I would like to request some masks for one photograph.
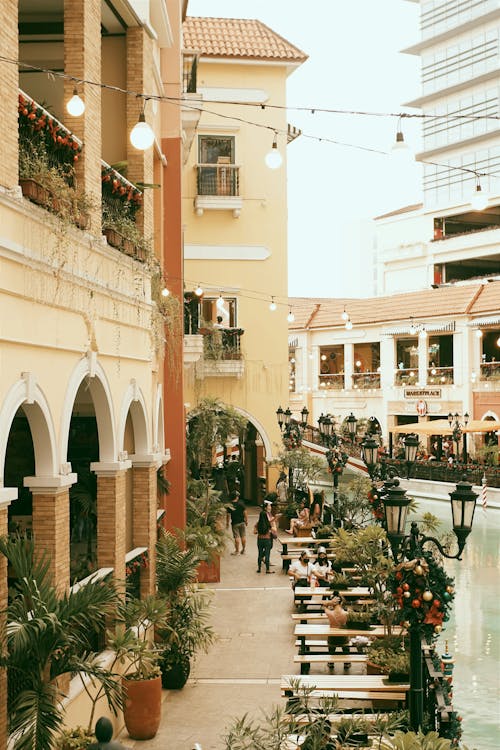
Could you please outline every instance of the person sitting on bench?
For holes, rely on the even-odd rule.
[[[296,530],[308,524],[309,520],[309,509],[307,508],[304,500],[301,500],[299,505],[298,516],[299,517],[290,519],[290,529],[284,531],[288,534],[294,535]]]
[[[342,600],[338,592],[334,590],[332,599],[327,602],[323,605],[331,628],[345,628],[347,621],[347,611],[342,606]],[[349,642],[347,637],[341,636],[328,636],[328,649],[330,654],[335,654],[338,647],[341,647],[343,654],[349,654]],[[351,666],[351,662],[344,662],[344,670],[348,670]],[[328,664],[330,669],[334,668],[334,664]]]
[[[294,561],[290,567],[288,572],[291,577],[293,577],[292,587],[295,589],[296,586],[308,586],[310,581],[310,576],[313,571],[313,567],[309,550],[303,550],[300,555],[299,559]]]

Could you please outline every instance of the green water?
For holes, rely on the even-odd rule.
[[[475,513],[473,529],[468,539],[462,561],[446,561],[447,571],[455,580],[456,593],[453,614],[438,643],[438,650],[444,654],[446,639],[449,651],[455,657],[453,704],[463,719],[463,733],[462,742],[471,750],[496,750],[500,748],[500,510],[478,506]],[[451,529],[451,512],[449,502],[419,500],[417,517],[424,512],[431,512],[442,521],[441,532]]]
[[[447,572],[455,578],[456,592],[453,615],[439,641],[443,653],[446,638],[451,652],[455,657],[453,705],[463,718],[463,742],[471,750],[493,750],[500,747],[500,510],[477,507],[472,532],[468,539],[462,561],[446,561]],[[433,501],[419,503],[419,509],[431,511],[443,521],[443,530],[450,528],[451,512],[448,503]]]

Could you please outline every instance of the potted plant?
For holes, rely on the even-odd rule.
[[[0,553],[7,558],[13,579],[7,617],[9,624],[6,641],[7,648],[0,657],[0,666],[8,669],[8,707],[10,746],[14,749],[28,747],[32,750],[44,750],[53,746],[64,720],[62,678],[77,674],[100,683],[101,694],[106,696],[112,710],[116,712],[122,706],[121,691],[111,670],[103,668],[96,656],[94,641],[104,625],[105,618],[113,613],[117,602],[117,595],[111,583],[91,580],[84,585],[61,596],[52,585],[48,560],[35,545],[33,540],[25,536],[0,537]]]
[[[206,651],[216,638],[211,625],[207,622],[209,611],[209,592],[199,590],[195,584],[197,576],[199,559],[193,549],[182,550],[178,539],[171,534],[163,532],[157,544],[157,590],[165,597],[168,604],[167,627],[157,629],[157,637],[160,654],[159,662],[162,674],[162,684],[165,689],[181,689],[187,681],[190,671],[190,661],[197,651],[202,650]]]
[[[95,741],[95,734],[87,728],[78,726],[72,729],[62,731],[59,736],[55,747],[58,750],[86,750],[91,743]]]
[[[116,632],[108,636],[108,647],[116,654],[113,666],[122,665],[123,713],[125,725],[131,738],[141,740],[150,739],[156,735],[161,719],[161,671],[159,665],[160,652],[154,641],[154,630],[158,627],[167,627],[168,602],[162,597],[149,596],[142,600],[127,597],[117,608],[117,625]]]
[[[369,630],[373,617],[372,613],[368,612],[358,611],[349,611],[347,615],[347,622],[346,627],[353,629],[365,630]]]
[[[113,199],[107,199],[103,194],[102,211],[102,231],[110,245],[137,260],[146,261],[150,254],[150,243],[145,237],[135,221],[135,214],[123,204]]]
[[[368,736],[370,729],[369,723],[363,717],[355,716],[349,717],[345,716],[340,720],[336,727],[337,740],[344,746],[349,747],[362,747],[368,745]]]
[[[396,655],[404,653],[405,643],[403,636],[399,635],[387,635],[383,637],[375,639],[368,647],[367,652],[368,657],[367,670],[367,674],[388,674],[389,670],[388,666]]]

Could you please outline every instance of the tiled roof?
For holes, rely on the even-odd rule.
[[[452,317],[456,315],[475,315],[500,312],[500,282],[492,282],[485,285],[479,283],[467,285],[445,286],[437,288],[388,296],[362,299],[320,299],[290,298],[289,304],[295,315],[295,321],[289,325],[289,330],[300,330],[306,327],[311,329],[341,327],[345,326],[341,316],[344,309],[348,312],[351,322],[355,325],[407,323],[411,316],[415,322],[424,322],[437,317]]]
[[[259,21],[250,19],[209,18],[205,17],[187,17],[183,24],[183,45],[185,49],[194,50],[205,56],[256,59],[302,63],[307,59],[307,55]]]

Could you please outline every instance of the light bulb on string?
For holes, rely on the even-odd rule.
[[[69,100],[66,105],[66,109],[68,113],[72,116],[76,117],[80,116],[84,113],[85,109],[85,102],[81,98],[78,93],[76,86],[73,91],[73,96]]]
[[[167,287],[163,287],[161,291],[161,295],[166,298],[167,297],[170,295],[170,292],[168,288]]]
[[[216,305],[216,306],[218,310],[222,310],[224,307],[224,300],[222,296],[222,294],[220,294],[217,300]]]
[[[269,310],[273,312],[276,311],[277,307],[277,306],[274,300],[274,296],[271,297],[271,302],[269,306]]]
[[[341,319],[345,322],[349,319],[349,316],[344,305],[344,309],[341,315]]]
[[[283,158],[278,150],[277,141],[277,132],[275,131],[274,137],[271,150],[266,154],[265,159],[265,163],[267,167],[274,170],[279,168],[282,164]]]
[[[199,283],[197,287],[195,290],[195,294],[199,297],[203,295],[203,290],[200,284]]]
[[[407,142],[405,141],[402,129],[402,116],[400,116],[398,120],[396,138],[391,148],[391,155],[397,159],[412,160],[414,155]]]
[[[480,329],[476,329],[476,330],[475,334],[478,339],[481,339],[483,335],[483,331]]]
[[[345,329],[348,330],[352,330],[353,326],[352,320],[348,319],[345,324]]]
[[[290,323],[294,322],[295,318],[295,316],[291,309],[290,308],[287,317],[287,321]]]
[[[476,176],[476,182],[475,189],[470,201],[471,206],[474,211],[482,211],[488,206],[489,198],[487,192],[483,191],[481,186],[479,173]]]
[[[130,142],[136,149],[145,151],[151,147],[155,139],[155,135],[150,125],[145,121],[145,106],[147,99],[144,102],[144,106],[141,112],[140,112],[138,121],[132,129],[130,133]]]

